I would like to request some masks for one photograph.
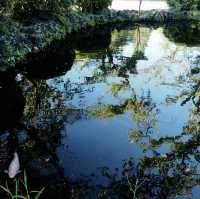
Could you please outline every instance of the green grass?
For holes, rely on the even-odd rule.
[[[28,185],[27,176],[25,170],[23,176],[24,177],[15,180],[10,186],[8,184],[6,180],[5,186],[0,185],[0,189],[1,189],[7,194],[8,198],[13,199],[39,199],[43,192],[45,188],[43,188],[39,191],[33,191],[29,190]]]

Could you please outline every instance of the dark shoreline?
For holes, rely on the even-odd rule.
[[[20,62],[26,58],[29,53],[34,53],[38,52],[42,50],[54,41],[64,39],[68,35],[75,32],[89,28],[95,28],[100,26],[109,25],[117,26],[118,24],[134,23],[165,24],[170,22],[191,21],[200,21],[200,12],[177,12],[170,10],[161,10],[141,11],[139,14],[138,11],[118,11],[108,10],[110,11],[105,11],[99,14],[81,14],[76,12],[69,14],[64,17],[58,17],[52,20],[44,21],[39,21],[31,23],[23,23],[14,21],[8,18],[5,18],[0,21],[0,71],[4,71],[15,66],[15,64]]]

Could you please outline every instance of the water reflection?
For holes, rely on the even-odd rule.
[[[16,67],[19,71],[20,72],[24,74],[30,79],[41,79],[45,80],[48,79],[65,74],[71,67],[75,58],[75,54],[74,50],[71,49],[70,50],[66,41],[58,41],[54,41],[42,51],[37,53],[32,54],[28,54],[26,60],[22,62],[17,64]],[[64,42],[67,44],[63,45]]]
[[[91,53],[95,53],[97,50],[96,57],[102,51],[106,50],[108,47],[111,41],[111,37],[112,27],[106,27],[104,28],[94,29],[86,30],[76,34],[71,38],[74,42],[73,41],[74,48],[76,48],[79,52],[87,54]]]
[[[199,38],[198,36],[200,31],[198,23],[192,24],[190,24],[186,22],[184,24],[184,22],[182,23],[178,23],[171,26],[170,25],[165,28],[164,32],[167,37],[173,42],[180,44],[184,44],[188,46],[199,46],[200,42]],[[185,28],[186,26],[187,28],[187,29]]]
[[[188,40],[188,35],[182,34],[181,41],[172,30],[179,30],[179,26],[177,23],[174,29],[169,26],[156,28],[139,26],[120,29],[107,28],[99,30],[90,30],[82,33],[80,37],[73,35],[73,41],[68,46],[62,47],[60,53],[53,51],[49,53],[50,58],[45,54],[44,59],[39,53],[37,58],[27,58],[33,62],[27,65],[20,64],[16,71],[20,71],[19,67],[23,65],[23,71],[15,83],[15,76],[11,76],[10,84],[7,81],[6,86],[10,89],[9,85],[14,85],[15,91],[20,85],[20,93],[24,96],[23,112],[18,110],[21,126],[16,126],[14,132],[26,131],[27,139],[24,143],[19,142],[17,147],[23,160],[23,164],[28,170],[33,182],[49,183],[51,187],[55,184],[66,184],[66,177],[71,183],[92,175],[90,183],[108,185],[101,194],[107,194],[103,198],[115,198],[116,194],[121,198],[133,198],[133,193],[130,188],[130,182],[133,186],[140,184],[136,194],[138,198],[173,198],[178,194],[180,198],[189,197],[198,193],[199,173],[198,163],[200,159],[199,142],[199,112],[200,102],[199,93],[200,87],[198,71],[192,75],[191,70],[197,70],[199,66],[199,53],[198,38],[193,37],[192,43]],[[45,72],[33,67],[32,63],[42,67],[40,63],[45,64]],[[194,27],[195,31],[191,31],[191,36],[196,33],[196,24],[189,26]],[[2,100],[8,95],[2,90]],[[134,157],[130,161],[121,163],[130,157]],[[12,92],[17,96],[22,96],[17,92]],[[106,178],[101,177],[100,170]],[[61,61],[54,63],[53,59]],[[11,103],[16,104],[17,100]],[[60,67],[63,63],[64,67]]]
[[[17,125],[23,114],[23,110],[25,105],[24,98],[21,90],[18,84],[15,79],[16,77],[15,73],[9,72],[0,72],[0,108],[1,112],[0,117],[0,130],[4,130],[11,129]]]
[[[5,183],[5,173],[3,176],[3,171],[8,168],[8,166],[14,152],[17,151],[20,157],[21,169],[26,169],[28,175],[30,180],[30,186],[32,189],[45,186],[50,190],[54,190],[57,185],[62,185],[62,191],[51,193],[50,197],[48,192],[44,194],[44,198],[54,198],[59,195],[61,196],[66,195],[67,190],[65,182],[66,180],[62,170],[58,164],[58,159],[55,152],[57,147],[59,146],[61,137],[60,132],[64,127],[63,121],[64,115],[62,101],[59,96],[59,93],[51,89],[44,80],[28,80],[25,75],[16,77],[13,72],[12,74],[2,73],[1,84],[1,111],[2,109],[1,126],[2,134],[0,138],[0,160],[2,174],[0,178],[1,185]],[[8,197],[1,194],[0,192],[0,196],[4,198]],[[9,184],[13,184],[10,180]]]
[[[87,119],[82,119],[72,124],[66,126],[66,132],[63,132],[63,144],[67,143],[68,150],[59,147],[58,154],[62,161],[61,165],[65,168],[65,174],[75,180],[81,173],[87,175],[95,171],[97,167],[102,167],[108,164],[111,169],[119,167],[122,160],[132,156],[137,164],[143,156],[143,173],[146,166],[149,171],[157,166],[162,174],[163,165],[170,164],[177,160],[177,165],[174,167],[182,167],[182,174],[176,169],[172,172],[176,179],[177,174],[181,175],[185,176],[184,172],[187,172],[188,167],[175,143],[182,143],[190,146],[190,137],[182,133],[189,120],[192,108],[192,103],[188,102],[183,106],[179,106],[185,98],[184,92],[187,88],[190,90],[194,83],[190,75],[190,71],[193,66],[198,54],[199,48],[172,43],[163,33],[163,28],[153,29],[143,28],[126,31],[113,31],[110,45],[102,60],[98,57],[81,57],[81,53],[77,58],[71,71],[61,78],[48,81],[49,85],[57,89],[61,89],[63,82],[68,82],[67,93],[71,93],[71,98],[66,102],[66,106],[89,111]],[[168,178],[169,172],[165,178],[161,180],[158,186],[161,190],[157,195],[169,196],[174,194],[173,192],[161,193],[167,191],[159,187],[168,182]],[[150,175],[151,183],[156,182],[152,178],[156,176]],[[69,158],[64,158],[64,154],[69,154]],[[183,194],[183,190],[179,186],[180,194]],[[93,153],[88,153],[92,147]],[[185,181],[181,186],[186,186]],[[173,151],[171,147],[176,147]],[[180,156],[180,161],[176,159]]]

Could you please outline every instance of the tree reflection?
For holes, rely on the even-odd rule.
[[[180,22],[182,23],[170,24],[169,25],[164,27],[164,33],[166,37],[170,39],[170,41],[172,41],[176,43],[184,44],[188,46],[195,46],[199,45],[200,41],[198,36],[200,31],[198,23],[184,22]]]
[[[26,58],[23,62],[17,64],[16,67],[18,71],[19,72],[24,74],[30,79],[41,79],[45,80],[59,76],[63,75],[69,70],[70,70],[75,58],[75,54],[74,50],[68,47],[67,42],[66,43],[66,45],[62,45],[65,41],[54,41],[42,51],[31,54],[28,54]]]
[[[128,114],[129,118],[132,122],[133,124],[133,128],[129,130],[128,136],[129,138],[129,142],[135,144],[136,144],[141,148],[146,150],[147,149],[152,149],[151,145],[148,144],[154,139],[150,137],[152,136],[151,135],[156,133],[157,131],[156,126],[157,118],[159,111],[156,107],[156,104],[153,102],[149,92],[146,96],[138,97],[136,95],[132,98],[127,100],[120,105],[106,105],[102,106],[102,105],[92,108],[91,109],[91,113],[94,118],[103,119],[107,119],[116,117],[118,115],[124,114]]]
[[[73,45],[75,49],[79,50],[79,52],[84,53],[91,53],[100,52],[106,50],[109,46],[111,42],[111,37],[112,27],[107,27],[103,28],[98,28],[82,31],[81,33],[75,34],[73,37],[69,38],[73,40],[72,46]]]
[[[105,49],[99,53],[99,55],[95,58],[99,58],[98,56],[101,55],[100,60],[102,61],[97,63],[96,63],[101,72],[100,73],[101,75],[98,74],[91,82],[86,82],[89,83],[93,83],[99,81],[103,81],[109,76],[113,76],[125,78],[122,84],[118,84],[112,85],[111,92],[115,95],[121,90],[129,87],[129,79],[128,81],[129,74],[137,74],[137,71],[136,66],[139,60],[144,60],[148,59],[144,56],[144,51],[146,43],[148,39],[149,33],[150,32],[145,29],[141,29],[141,27],[137,26],[135,26],[133,32],[130,32],[135,35],[128,35],[124,34],[128,32],[127,31],[123,31],[117,32],[116,30],[112,32],[112,40],[109,46]],[[126,45],[130,42],[127,38],[134,36],[133,39],[138,38],[134,42],[134,46],[133,53],[134,54],[129,57],[127,57],[119,52],[120,44],[122,45]],[[126,35],[126,41],[125,40],[123,36]],[[81,59],[85,57],[80,56],[80,60]],[[85,64],[88,64],[89,60],[88,62]],[[121,39],[122,36],[122,41]]]
[[[24,100],[24,98],[21,90],[18,84],[15,79],[16,75],[12,72],[0,72],[0,108],[1,112],[0,117],[0,130],[6,130],[14,128],[15,126],[20,120],[23,114],[23,110],[25,105]]]
[[[133,122],[134,128],[129,131],[129,141],[134,144],[135,144],[146,151],[152,151],[152,156],[146,155],[138,163],[133,159],[124,163],[124,169],[121,174],[122,178],[119,180],[116,173],[112,173],[108,168],[104,168],[103,175],[110,179],[110,186],[105,188],[101,193],[100,191],[98,198],[114,198],[118,197],[123,198],[133,198],[134,196],[138,198],[172,198],[178,195],[181,197],[192,198],[192,187],[199,184],[199,172],[198,165],[200,161],[200,156],[199,145],[200,141],[199,126],[200,121],[199,112],[199,90],[200,88],[198,79],[193,78],[194,83],[192,89],[182,92],[180,96],[172,97],[176,101],[182,99],[182,103],[179,104],[183,106],[190,101],[194,104],[189,120],[178,136],[167,136],[165,137],[155,136],[158,110],[151,97],[149,92],[146,97],[141,97],[135,96],[131,99],[127,100],[120,105],[106,105],[94,108],[91,112],[94,118],[105,119],[112,118],[120,114],[129,113],[130,118]],[[127,90],[127,85],[124,87],[119,84],[113,84],[111,89],[113,96],[117,97],[117,94],[122,90]],[[164,154],[159,153],[159,148],[164,145],[170,145],[170,151]]]
[[[5,169],[7,169],[9,164],[13,157],[13,153],[17,151],[19,155],[22,169],[26,168],[31,181],[30,186],[43,187],[45,183],[48,187],[52,183],[57,183],[64,179],[61,171],[57,163],[57,159],[55,152],[57,145],[60,144],[60,131],[63,126],[63,121],[64,109],[60,97],[56,91],[51,90],[43,80],[34,80],[29,81],[26,77],[17,75],[13,72],[0,72],[0,82],[1,120],[0,131],[1,129],[0,148],[1,172]],[[5,176],[1,174],[0,181],[3,186],[5,180]],[[36,176],[39,176],[39,181],[44,184],[38,183],[38,178],[36,181]],[[5,196],[0,192],[0,197],[6,198]]]
[[[137,76],[137,64],[139,60],[146,60],[145,53],[145,46],[149,36],[149,31],[142,30],[139,26],[134,28],[130,35],[125,31],[119,32],[116,30],[111,34],[112,29],[84,31],[82,35],[70,46],[61,48],[61,51],[57,52],[57,47],[53,46],[53,51],[45,51],[45,54],[36,53],[33,57],[29,55],[27,61],[18,65],[16,70],[21,72],[20,79],[17,83],[14,74],[2,73],[2,79],[0,74],[0,80],[1,108],[4,112],[0,118],[2,122],[1,129],[5,129],[4,125],[15,127],[14,132],[25,130],[28,134],[28,138],[23,144],[17,143],[17,147],[23,160],[23,165],[30,169],[29,173],[33,180],[46,176],[44,183],[48,181],[54,184],[56,179],[60,184],[65,184],[66,180],[62,170],[59,165],[59,161],[56,155],[56,147],[61,144],[61,133],[64,128],[66,123],[71,123],[89,115],[94,118],[106,120],[111,119],[119,115],[124,115],[128,117],[131,123],[127,137],[129,143],[137,146],[144,152],[144,156],[139,160],[131,159],[123,163],[123,169],[120,175],[120,179],[108,169],[104,168],[103,175],[109,178],[111,183],[109,187],[104,187],[102,193],[101,190],[97,198],[139,198],[143,199],[158,198],[165,198],[177,195],[183,195],[190,199],[191,195],[191,187],[199,183],[198,169],[197,167],[200,160],[200,151],[199,147],[200,139],[200,118],[199,114],[200,108],[200,84],[198,79],[192,78],[192,82],[193,88],[183,92],[178,96],[168,96],[166,99],[167,105],[182,100],[182,106],[192,102],[193,106],[190,114],[190,118],[185,125],[179,135],[173,136],[162,136],[157,128],[159,113],[158,104],[153,100],[151,91],[146,92],[142,95],[136,95],[136,91],[132,88],[130,80],[130,74]],[[80,108],[67,107],[66,102],[69,98],[71,101],[76,93],[84,94],[83,89],[88,89],[88,84],[106,83],[107,77],[114,77],[118,80],[109,82],[109,94],[114,98],[118,100],[117,103],[108,103],[102,104],[97,102],[94,106],[86,104],[87,110]],[[77,51],[77,58],[76,62],[84,60],[93,60],[97,66],[91,76],[87,74],[83,81],[76,83],[75,88],[70,84],[70,81],[62,82],[63,90],[48,83],[47,79],[63,75],[70,69],[74,61],[75,55],[75,48]],[[165,27],[165,34],[175,41],[182,43],[188,42],[189,46],[196,44],[196,38],[183,38],[187,35],[177,36],[177,30],[181,30],[182,26],[177,25],[177,28],[172,30],[171,27]],[[135,38],[134,42],[133,53],[128,57],[121,53],[119,48],[126,45],[128,40]],[[169,146],[170,150],[163,154],[159,149],[163,146]],[[124,93],[128,90],[128,97],[121,97],[120,93]],[[198,29],[195,25],[191,31],[192,36]],[[60,78],[55,78],[55,83],[63,80]],[[15,126],[19,119],[21,126]],[[48,172],[53,175],[49,178]],[[91,94],[87,90],[86,95]],[[43,63],[45,67],[41,70]],[[146,36],[140,35],[144,33]],[[8,104],[7,108],[4,104]],[[3,79],[5,76],[7,80]],[[41,174],[43,171],[45,175]]]
[[[103,105],[101,104],[90,108],[91,115],[95,118],[106,120],[126,113],[133,124],[133,128],[129,130],[128,138],[130,143],[135,144],[144,151],[144,156],[139,162],[134,159],[123,164],[124,170],[120,173],[122,177],[120,180],[108,169],[104,167],[104,175],[110,179],[110,187],[105,188],[99,195],[99,198],[133,198],[134,194],[138,198],[166,198],[178,195],[191,199],[191,192],[192,186],[198,185],[199,181],[198,170],[197,166],[200,159],[199,146],[199,88],[198,80],[192,90],[182,92],[180,96],[170,97],[165,98],[168,105],[182,99],[182,106],[191,100],[194,106],[190,116],[190,120],[185,125],[179,135],[173,136],[170,131],[168,136],[163,136],[157,133],[157,129],[158,115],[159,111],[156,104],[151,97],[151,93],[147,93],[146,96],[137,96],[131,87],[129,82],[128,73],[135,74],[138,72],[132,70],[137,65],[137,61],[145,59],[144,50],[141,46],[141,42],[138,35],[138,41],[136,45],[136,49],[131,57],[127,58],[123,56],[120,57],[115,48],[111,44],[104,53],[105,53],[99,67],[101,71],[100,75],[93,79],[93,81],[88,83],[95,83],[99,81],[105,81],[108,76],[118,77],[122,82],[116,83],[111,83],[110,89],[111,95],[118,99],[121,92],[128,90],[132,96],[116,105],[115,104]],[[185,43],[189,45],[197,44],[195,37],[188,39],[185,34],[179,39],[170,27],[166,27],[165,34],[169,34],[170,39],[175,39],[176,42]],[[163,146],[169,146],[169,151],[163,154],[159,149]],[[192,34],[198,30],[194,27]],[[179,83],[182,83],[183,79],[180,78]],[[127,42],[123,40],[124,44]],[[116,57],[118,62],[116,64]]]
[[[193,186],[199,185],[199,170],[198,165],[200,161],[200,154],[199,145],[200,141],[199,126],[200,121],[199,112],[199,107],[196,105],[199,100],[198,93],[199,86],[194,86],[194,90],[192,90],[187,99],[187,103],[190,100],[195,101],[193,109],[189,120],[182,130],[179,135],[175,136],[160,137],[156,138],[155,136],[151,137],[151,133],[148,133],[148,129],[152,129],[156,122],[157,119],[153,119],[153,125],[148,125],[152,123],[147,122],[145,125],[145,121],[151,121],[145,113],[153,113],[154,118],[156,118],[153,111],[156,106],[150,106],[144,111],[144,107],[140,101],[140,106],[134,106],[134,111],[137,117],[133,117],[135,122],[138,119],[142,121],[142,130],[131,131],[129,135],[133,144],[144,139],[144,135],[147,135],[148,139],[144,144],[137,145],[153,152],[152,156],[146,155],[138,163],[133,159],[128,160],[123,164],[122,179],[118,180],[115,173],[113,173],[108,169],[104,170],[104,176],[110,179],[111,182],[109,187],[105,187],[105,190],[99,194],[99,198],[104,198],[109,197],[114,198],[118,196],[121,198],[143,198],[147,199],[154,198],[174,198],[178,196],[185,198],[192,198],[192,192],[191,190]],[[162,154],[158,152],[159,147],[168,144],[171,150],[167,154]]]
[[[101,198],[105,198],[109,196],[113,198],[120,195],[120,198],[132,198],[135,194],[135,197],[140,198],[168,198],[168,197],[172,198],[176,196],[184,197],[188,198],[192,198],[192,194],[191,190],[193,186],[199,185],[198,164],[199,160],[199,143],[200,139],[199,134],[192,126],[190,120],[187,125],[184,127],[183,132],[180,136],[172,137],[162,137],[158,139],[152,139],[150,142],[150,146],[154,148],[155,152],[162,144],[171,144],[171,152],[164,154],[160,154],[157,152],[151,157],[146,156],[139,161],[139,163],[135,163],[134,159],[125,162],[123,166],[122,179],[119,181],[115,178],[116,174],[113,174],[110,170],[106,170],[104,173],[105,176],[111,180],[110,186],[105,188],[105,190],[100,195],[104,193],[104,197],[98,197]],[[187,133],[188,135],[188,129],[191,133],[192,130],[192,137],[188,140],[184,141],[183,136]],[[142,132],[141,134],[137,134],[138,137],[143,136]],[[198,126],[198,123],[195,124]],[[192,123],[194,122],[192,119]]]

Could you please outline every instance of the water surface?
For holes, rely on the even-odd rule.
[[[15,147],[19,151],[23,167],[29,171],[30,176],[37,181],[54,184],[62,179],[71,182],[78,182],[82,179],[87,179],[91,177],[90,183],[105,185],[110,183],[100,172],[108,168],[111,173],[117,172],[119,181],[123,176],[123,163],[130,158],[136,167],[133,173],[142,166],[142,173],[151,179],[146,182],[149,189],[147,198],[175,198],[198,198],[199,188],[199,164],[200,156],[199,145],[200,141],[199,126],[199,71],[200,43],[196,33],[198,33],[198,24],[187,24],[189,30],[183,31],[186,24],[172,24],[164,27],[151,27],[138,25],[125,27],[107,27],[100,29],[84,31],[80,34],[72,36],[65,41],[52,43],[48,50],[27,58],[27,62],[18,64],[16,73],[2,73],[5,78],[0,81],[2,106],[7,112],[2,119],[3,123],[0,128],[4,136],[0,139],[5,140],[5,136],[14,132],[19,137],[11,137],[12,142],[8,141],[6,145],[11,152]],[[11,98],[7,92],[8,88],[13,90]],[[9,115],[13,116],[11,125],[9,125]],[[9,102],[9,106],[4,106],[5,102]],[[13,108],[12,103],[20,109]],[[137,173],[139,179],[143,176]],[[172,187],[176,185],[176,190]]]
[[[143,142],[149,142],[149,139],[164,137],[168,136],[171,137],[180,135],[191,116],[192,108],[192,103],[188,103],[183,106],[180,105],[183,99],[180,97],[184,91],[191,88],[194,82],[190,78],[190,73],[193,62],[199,54],[199,47],[188,47],[184,45],[171,42],[163,33],[163,28],[152,29],[144,27],[134,29],[122,30],[119,31],[115,30],[111,33],[111,42],[106,49],[88,52],[76,51],[77,56],[71,70],[67,72],[64,76],[49,80],[47,82],[49,86],[63,93],[64,98],[70,96],[69,99],[64,101],[66,109],[71,109],[70,114],[79,114],[79,119],[66,124],[62,132],[62,145],[58,149],[58,155],[65,170],[66,175],[77,178],[82,174],[87,175],[97,172],[98,168],[108,165],[112,168],[118,168],[123,160],[133,157],[136,161],[146,155],[152,157],[152,149],[148,149],[148,143],[143,145]],[[158,153],[163,154],[168,153],[170,149],[168,145],[164,145],[158,149]],[[142,139],[135,141],[134,133],[139,132],[144,134]],[[66,117],[71,117],[71,115],[66,115]]]

